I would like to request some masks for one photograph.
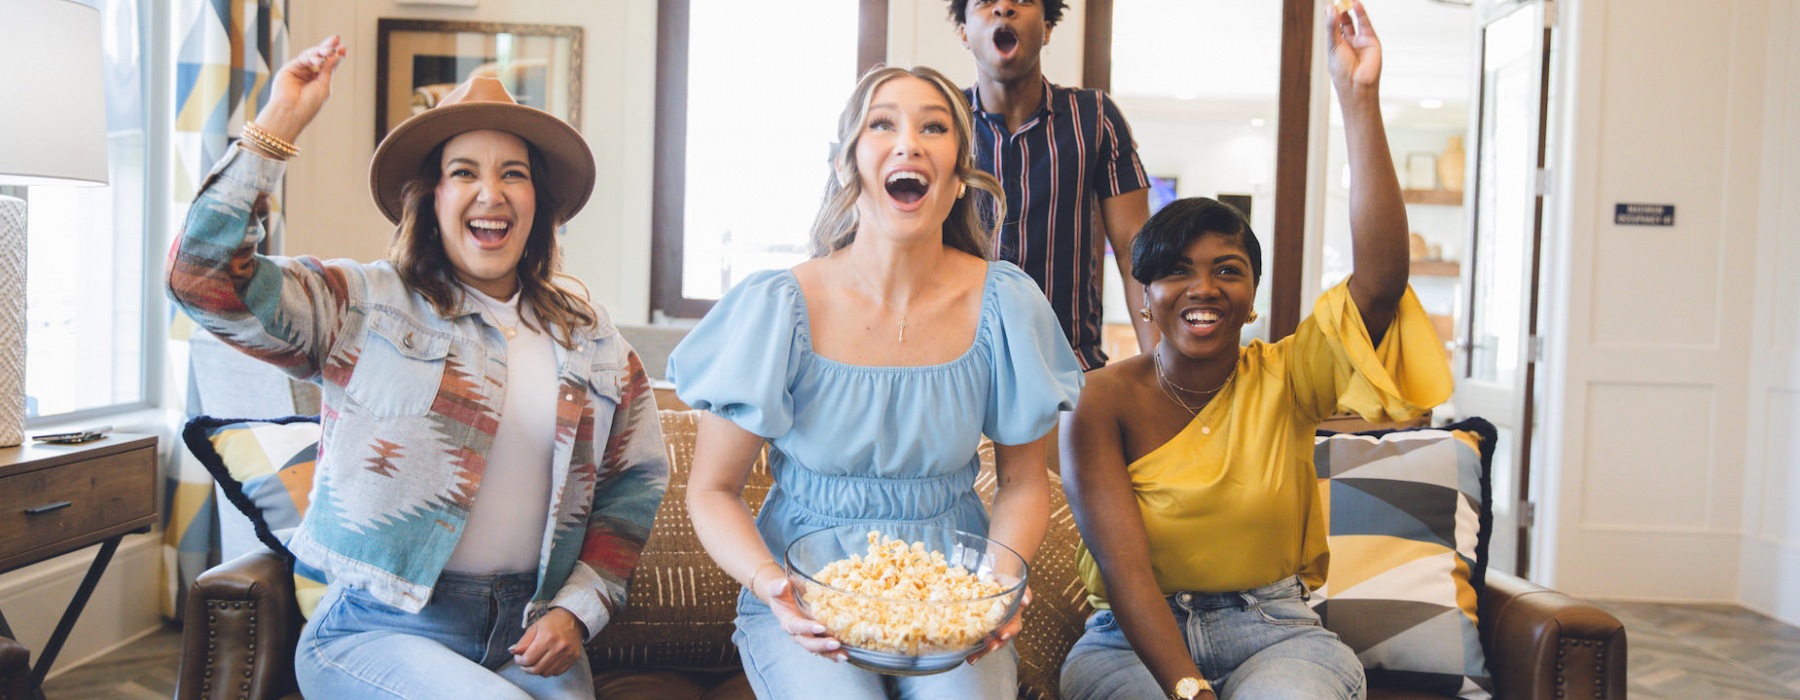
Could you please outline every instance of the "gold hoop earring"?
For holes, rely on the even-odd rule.
[[[1249,312],[1246,320],[1245,325],[1248,325],[1252,323],[1256,322],[1259,317],[1258,312],[1253,309]]]
[[[965,196],[967,188],[966,182],[962,184],[959,184],[959,188],[957,196],[957,199],[961,199]]]
[[[1139,314],[1144,321],[1148,321],[1152,320],[1151,314],[1147,306],[1140,309]]]

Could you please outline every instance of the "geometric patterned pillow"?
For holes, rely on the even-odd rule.
[[[1322,430],[1314,445],[1319,494],[1328,523],[1329,564],[1327,581],[1311,601],[1325,625],[1357,653],[1371,685],[1472,698],[1489,698],[1493,686],[1478,633],[1477,599],[1484,585],[1487,547],[1492,525],[1489,476],[1495,441],[1494,427],[1477,417],[1444,427],[1330,434]]]
[[[274,419],[223,419],[199,415],[189,420],[183,431],[183,439],[190,452],[208,470],[225,496],[251,523],[258,541],[290,562],[295,571],[296,592],[303,614],[310,614],[323,592],[323,575],[296,561],[285,545],[307,510],[321,433],[317,416],[296,416]]]

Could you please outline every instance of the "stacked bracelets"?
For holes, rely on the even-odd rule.
[[[243,126],[241,134],[242,139],[258,147],[263,151],[274,156],[279,160],[286,160],[298,155],[299,149],[291,143],[271,134],[251,121],[246,121]]]

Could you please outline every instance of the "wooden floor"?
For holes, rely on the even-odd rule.
[[[1628,689],[1632,700],[1775,698],[1800,699],[1800,629],[1735,606],[1607,602],[1598,603],[1623,621],[1628,635],[1629,660]],[[63,673],[45,684],[48,700],[145,700],[173,698],[180,634],[171,627],[116,652]]]
[[[167,627],[98,659],[65,670],[58,666],[51,669],[65,672],[46,681],[44,689],[47,700],[103,699],[108,700],[168,700],[174,697],[177,665],[180,657],[180,631],[173,627]]]
[[[1628,690],[1632,700],[1668,700],[1698,698],[1725,700],[1740,698],[1800,698],[1800,629],[1733,605],[1625,603],[1603,601],[1598,604],[1622,620],[1627,632],[1629,661]]]

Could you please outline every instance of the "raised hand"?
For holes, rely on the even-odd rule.
[[[1377,87],[1381,71],[1382,55],[1381,44],[1370,22],[1365,8],[1360,0],[1351,0],[1343,11],[1339,11],[1340,4],[1327,3],[1328,24],[1326,33],[1330,48],[1328,66],[1334,85],[1341,96],[1349,91]]]
[[[340,62],[346,57],[348,52],[338,36],[333,35],[318,44],[299,53],[282,66],[273,78],[270,100],[258,114],[255,121],[259,127],[282,139],[292,142],[317,114],[330,96],[332,76]]]

